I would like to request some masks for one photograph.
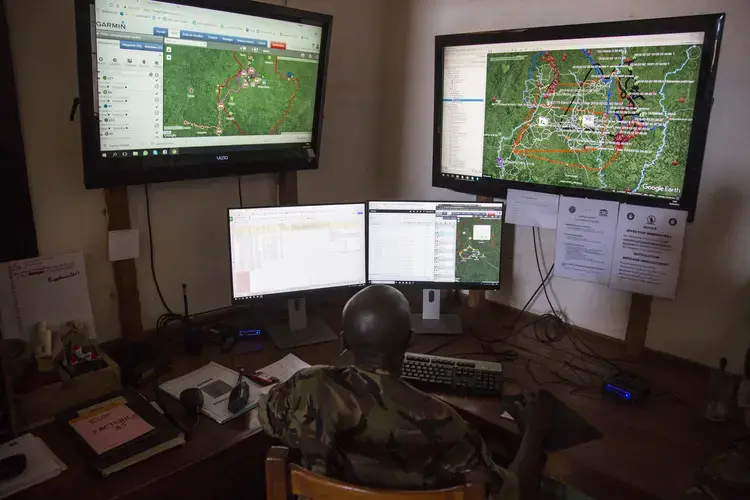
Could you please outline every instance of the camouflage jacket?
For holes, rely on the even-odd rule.
[[[448,405],[420,391],[387,372],[370,372],[351,366],[342,368],[318,366],[300,371],[288,381],[272,389],[259,403],[259,419],[268,434],[301,451],[304,466],[314,472],[355,484],[378,488],[397,489],[432,489],[456,484],[462,481],[464,471],[482,469],[490,479],[495,498],[514,500],[518,499],[518,482],[515,476],[494,464],[483,439]]]

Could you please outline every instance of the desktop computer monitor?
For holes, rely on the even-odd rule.
[[[456,324],[457,318],[441,317],[439,311],[439,294],[434,289],[497,289],[500,283],[501,267],[502,233],[505,206],[503,202],[481,203],[457,202],[372,201],[368,207],[368,281],[373,284],[412,285],[425,287],[424,313],[415,321],[415,331],[421,333],[460,333],[460,322]]]
[[[696,16],[545,27],[437,36],[435,42],[435,67],[433,185],[467,193],[503,198],[510,188],[684,210],[692,215],[696,206],[725,17],[724,13]]]
[[[307,324],[304,301],[298,297],[305,292],[364,286],[367,282],[366,269],[366,207],[364,203],[349,204],[296,206],[230,209],[228,218],[230,245],[232,295],[234,304],[270,297],[298,298],[289,301],[290,323],[276,328],[269,328],[269,333],[278,347],[283,348],[335,339],[336,335],[320,320]]]

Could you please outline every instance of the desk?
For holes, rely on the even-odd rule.
[[[624,366],[652,378],[656,395],[645,408],[633,408],[595,399],[595,394],[572,394],[569,386],[543,384],[554,380],[549,369],[560,370],[575,351],[569,340],[562,341],[554,349],[520,334],[494,346],[497,350],[514,349],[521,355],[517,361],[505,363],[507,394],[542,384],[601,430],[606,436],[601,440],[550,455],[548,473],[601,500],[650,499],[674,500],[691,484],[695,470],[745,431],[739,423],[719,426],[703,421],[701,414],[708,383],[707,369],[659,354],[649,352],[641,362]],[[17,498],[49,499],[84,498],[93,500],[163,498],[264,498],[262,463],[271,440],[262,434],[251,435],[245,428],[244,420],[239,418],[222,426],[203,418],[186,445],[136,465],[105,479],[100,478],[77,446],[71,433],[54,424],[34,430],[70,468],[61,476],[21,494]],[[268,341],[261,352],[239,356],[219,354],[217,347],[206,348],[200,357],[176,355],[170,377],[182,375],[212,360],[233,367],[243,367],[249,371],[268,365],[284,356]],[[442,396],[486,431],[508,436],[515,433],[515,425],[499,418],[501,408],[498,398]],[[499,306],[490,306],[471,315],[466,328],[481,338],[498,339],[508,335],[496,325],[505,324],[514,313]],[[310,364],[345,364],[351,360],[341,356],[338,341],[295,349],[294,353]],[[439,350],[436,354],[483,358],[481,343],[473,335],[464,335]],[[621,357],[624,345],[611,340],[583,334],[586,340],[599,354],[616,358]],[[436,336],[417,337],[411,351],[427,352],[453,339]],[[334,329],[340,327],[340,306],[323,306],[324,317]],[[589,367],[592,371],[603,370],[604,363],[596,362]],[[179,345],[174,345],[174,353],[180,353]],[[153,389],[142,391],[149,397]]]

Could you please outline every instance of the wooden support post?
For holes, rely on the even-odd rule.
[[[293,205],[298,204],[298,193],[297,174],[296,170],[291,172],[283,172],[279,174],[278,185],[278,200],[280,206]]]
[[[652,301],[653,297],[634,293],[632,295],[631,304],[625,338],[626,352],[629,357],[638,358],[642,354],[645,349],[645,345]]]
[[[483,307],[486,303],[486,291],[482,290],[471,290],[469,292],[468,303],[469,307],[477,309]],[[477,196],[475,201],[482,203],[486,203],[495,201],[492,197]]]
[[[117,291],[117,298],[119,310],[119,319],[122,337],[127,341],[133,341],[140,340],[143,336],[143,329],[135,260],[131,259],[112,263]],[[108,227],[109,231],[131,229],[131,224],[129,210],[128,193],[126,187],[104,189],[105,200],[108,216]]]

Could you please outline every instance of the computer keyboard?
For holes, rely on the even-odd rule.
[[[402,366],[401,378],[406,381],[424,390],[469,395],[500,395],[502,391],[502,364],[483,361],[443,357],[411,353],[406,353]]]

